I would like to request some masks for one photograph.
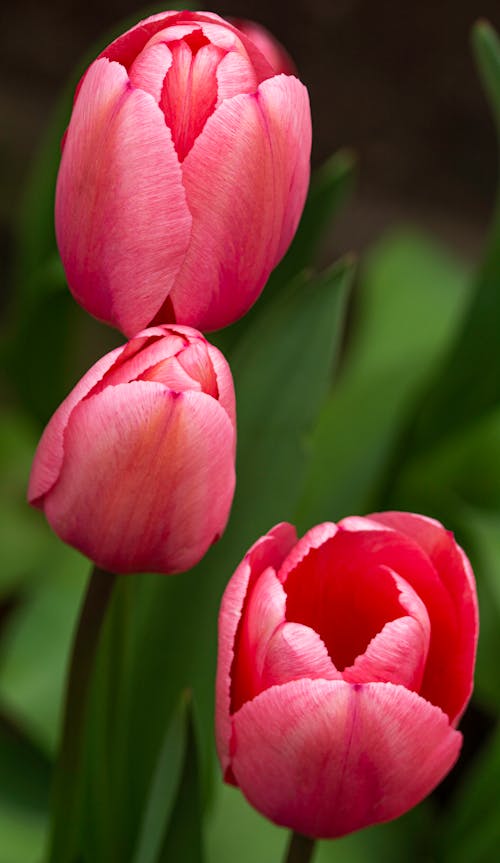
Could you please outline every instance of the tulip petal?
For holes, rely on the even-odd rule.
[[[128,346],[119,347],[102,357],[81,379],[55,412],[47,425],[39,442],[34,459],[30,477],[27,497],[30,504],[42,508],[44,495],[48,493],[57,480],[61,469],[64,456],[64,434],[70,415],[77,404],[88,395],[93,388],[97,386],[108,371],[125,351]]]
[[[197,562],[216,538],[228,518],[235,482],[232,454],[234,430],[226,413],[214,399],[203,393],[174,393],[157,383],[141,381],[111,387],[82,401],[72,412],[64,436],[64,460],[58,480],[45,500],[45,515],[56,533],[87,555],[103,568],[116,572],[156,571],[171,572],[186,570]]]
[[[236,404],[233,380],[230,368],[223,355],[219,350],[208,342],[208,351],[215,373],[217,381],[217,387],[219,395],[219,403],[223,406],[235,427],[236,427]]]
[[[216,694],[216,739],[218,755],[225,775],[229,764],[229,757],[231,733],[231,670],[233,665],[235,642],[249,587],[265,568],[270,567],[276,570],[297,540],[295,528],[286,522],[277,525],[263,537],[258,540],[247,553],[227,585],[222,601],[219,616],[219,653],[217,667]]]
[[[236,781],[251,804],[276,823],[310,836],[325,838],[340,836],[361,828],[397,817],[422,800],[450,770],[458,757],[462,736],[450,726],[447,715],[406,688],[388,683],[350,684],[341,681],[301,680],[270,688],[245,705],[233,718],[233,751],[231,766]]]
[[[71,290],[76,298],[93,315],[115,325],[130,337],[150,323],[166,299],[184,259],[190,240],[191,218],[186,202],[178,158],[161,110],[149,94],[131,87],[124,69],[118,64],[101,59],[94,62],[85,76],[75,104],[63,151],[56,192],[56,228],[58,243]],[[80,205],[75,213],[75,200]]]
[[[278,580],[274,568],[268,566],[248,589],[245,610],[236,639],[235,656],[231,675],[232,685],[231,712],[235,712],[246,701],[251,699],[264,688],[262,681],[262,673],[268,641],[278,626],[285,621],[286,596],[282,586]]]
[[[342,678],[351,683],[360,683],[373,681],[390,682],[403,685],[416,691],[420,689],[427,659],[430,640],[430,621],[424,604],[406,581],[390,570],[384,568],[391,575],[399,592],[399,604],[409,614],[389,622],[382,629],[370,642],[364,653],[356,658],[353,665],[343,670]]]
[[[329,542],[332,565],[343,571],[344,577],[356,579],[359,573],[378,566],[387,567],[399,575],[409,584],[425,605],[431,625],[431,633],[428,658],[421,689],[422,696],[443,709],[453,719],[463,704],[463,686],[470,687],[470,679],[457,663],[455,650],[461,645],[463,638],[458,629],[458,621],[451,598],[431,560],[420,545],[405,534],[381,525],[378,530],[374,519],[345,519],[338,524],[339,529],[334,539]]]
[[[279,76],[262,82],[256,94],[237,96],[222,103],[209,118],[183,163],[183,175],[188,204],[193,218],[192,240],[185,261],[170,296],[177,320],[186,320],[202,329],[213,329],[226,325],[242,315],[258,297],[271,271],[287,248],[302,212],[309,178],[310,120],[307,91],[296,78]]]
[[[109,386],[130,382],[143,376],[147,370],[166,360],[171,359],[188,344],[181,336],[174,333],[170,334],[166,328],[161,335],[151,335],[147,336],[141,335],[129,341],[118,360],[107,372],[93,391],[94,395]],[[142,332],[149,333],[150,329]]]
[[[165,77],[172,64],[172,54],[168,46],[163,42],[157,42],[147,47],[137,56],[129,71],[129,80],[133,86],[151,94],[159,105]]]
[[[457,724],[470,697],[473,681],[472,677],[477,643],[478,627],[477,597],[474,576],[469,562],[462,550],[456,543],[452,533],[446,530],[440,522],[422,515],[402,512],[388,512],[371,514],[366,521],[383,529],[389,528],[396,532],[393,537],[401,536],[400,544],[408,541],[409,548],[419,549],[413,553],[416,561],[417,554],[426,559],[436,574],[440,590],[433,588],[432,595],[420,581],[420,564],[416,562],[411,573],[411,552],[407,551],[408,557],[407,573],[400,567],[395,567],[415,589],[425,604],[430,616],[432,629],[431,644],[421,695],[447,712],[453,724]],[[436,621],[439,614],[447,617],[446,626]],[[449,621],[451,607],[453,619]],[[393,538],[391,544],[399,541]]]
[[[325,522],[311,528],[295,545],[287,556],[279,570],[279,577],[283,584],[285,583],[289,575],[307,556],[313,550],[319,548],[336,534],[338,529],[337,524],[330,522]]]
[[[380,632],[372,639],[364,653],[356,658],[353,664],[342,672],[343,679],[349,683],[388,682],[402,685],[409,689],[419,691],[424,672],[429,640],[419,623],[413,617],[405,616],[387,623]]]
[[[317,632],[307,626],[296,623],[284,622],[275,631],[267,643],[263,658],[260,675],[261,683],[261,690],[276,685],[303,678],[341,679],[342,675],[335,667],[329,655],[326,647]]]
[[[164,80],[160,105],[164,113],[165,121],[170,129],[179,160],[182,162],[198,137],[217,102],[217,68],[222,56],[221,50],[210,44],[202,45],[194,54],[185,40],[171,46],[172,64]]]

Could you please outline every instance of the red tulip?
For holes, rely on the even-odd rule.
[[[185,570],[195,565],[224,530],[233,497],[235,478],[235,407],[232,375],[223,355],[194,330],[181,326],[145,329],[126,345],[107,354],[88,371],[55,413],[42,436],[34,460],[28,492],[29,502],[43,510],[54,531],[65,541],[83,552],[102,568],[119,573],[146,571],[169,573]]]
[[[456,727],[470,696],[478,628],[476,592],[472,570],[464,553],[439,522],[416,514],[391,512],[318,525],[298,541],[293,526],[281,523],[252,547],[226,587],[220,614],[216,721],[218,751],[225,779],[239,786],[251,804],[274,822],[313,837],[335,837],[401,815],[427,795],[454,765],[462,742]]]
[[[140,23],[112,43],[90,66],[79,85],[64,145],[56,192],[56,235],[71,292],[89,312],[131,336],[152,323],[178,322],[209,330],[225,326],[243,315],[259,296],[270,273],[288,249],[300,219],[308,187],[311,125],[308,95],[302,83],[292,75],[278,74],[251,39],[214,13],[168,12],[156,15]]]

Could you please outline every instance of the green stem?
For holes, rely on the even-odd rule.
[[[95,567],[89,580],[74,639],[68,675],[61,743],[55,771],[52,802],[52,831],[50,840],[48,860],[52,863],[73,863],[78,853],[77,845],[80,820],[79,816],[83,792],[82,767],[86,721],[90,687],[102,628],[117,576]]]
[[[286,857],[284,863],[308,863],[312,860],[313,852],[314,854],[315,841],[313,838],[307,837],[295,832],[294,831],[291,835]]]

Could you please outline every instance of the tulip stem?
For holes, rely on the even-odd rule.
[[[101,632],[117,575],[101,570],[95,565],[91,574],[80,613],[72,648],[67,681],[62,732],[58,758],[55,770],[52,801],[52,829],[48,861],[76,860],[79,824],[79,812],[83,797],[82,764],[89,693]]]
[[[308,863],[312,860],[315,844],[315,840],[295,832],[294,831],[291,835],[284,863]]]

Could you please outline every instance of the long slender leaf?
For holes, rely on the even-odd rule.
[[[457,264],[427,239],[414,232],[399,231],[387,236],[368,256],[361,272],[354,331],[341,372],[330,398],[322,410],[311,440],[312,460],[297,518],[302,529],[324,519],[335,519],[352,512],[363,512],[385,504],[379,497],[379,489],[390,461],[392,449],[422,387],[443,354],[456,328],[466,296],[466,277]]]
[[[490,235],[483,261],[476,278],[470,306],[440,374],[436,378],[422,407],[418,409],[415,419],[414,441],[420,450],[425,449],[460,426],[465,426],[479,418],[500,401],[500,353],[498,349],[498,336],[500,328],[500,199],[497,193],[497,201],[490,231]],[[473,46],[480,75],[490,103],[498,134],[500,135],[500,40],[488,22],[479,22],[473,32]]]

